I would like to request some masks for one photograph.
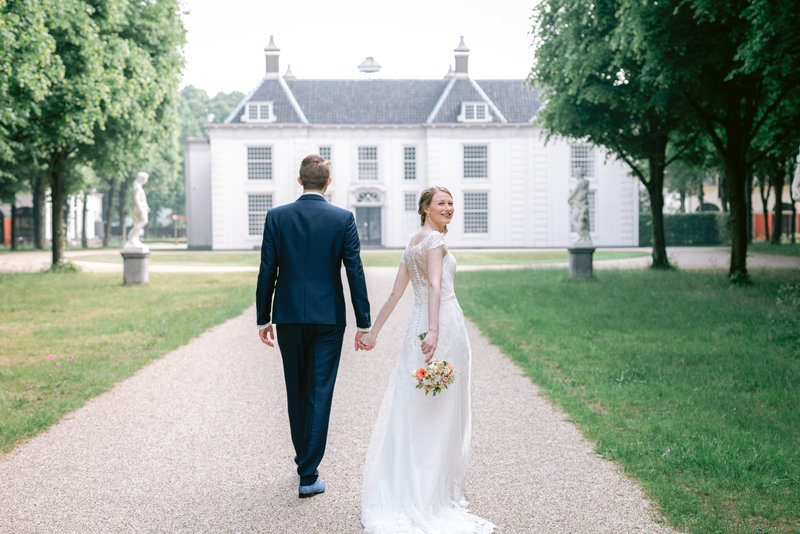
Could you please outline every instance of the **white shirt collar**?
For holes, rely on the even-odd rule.
[[[314,194],[314,195],[318,195],[324,198],[324,195],[321,193],[314,191],[306,191],[308,192],[304,192],[303,195]]]

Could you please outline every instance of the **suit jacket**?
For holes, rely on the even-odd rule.
[[[271,209],[266,215],[261,252],[261,260],[256,292],[257,324],[297,324],[346,325],[345,305],[340,266],[345,265],[357,325],[361,328],[370,328],[370,313],[365,279],[360,255],[360,243],[353,214],[349,211],[330,205],[320,194],[304,194],[295,202]]]

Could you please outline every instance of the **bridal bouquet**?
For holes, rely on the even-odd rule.
[[[454,382],[455,370],[449,362],[442,360],[432,360],[424,366],[412,371],[412,373],[417,382],[416,388],[424,390],[426,395],[431,392],[433,397]],[[423,340],[426,333],[422,333],[419,337]]]

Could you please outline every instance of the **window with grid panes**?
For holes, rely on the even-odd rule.
[[[417,208],[416,195],[413,193],[404,193],[404,211],[409,212],[416,212]]]
[[[262,234],[266,215],[268,210],[272,208],[272,194],[248,194],[248,235],[253,236],[258,236]]]
[[[251,146],[247,148],[247,174],[248,180],[272,180],[272,151],[270,146]]]
[[[596,191],[589,191],[588,194],[589,214],[590,232],[595,232],[595,195]],[[577,232],[577,229],[571,220],[570,227],[570,232]]]
[[[378,180],[378,169],[377,146],[360,146],[358,149],[358,180],[373,181]]]
[[[488,108],[486,103],[472,103],[462,102],[461,114],[458,117],[458,121],[463,122],[484,122],[490,120],[488,113]]]
[[[464,206],[463,210],[464,216],[464,234],[483,234],[488,233],[488,192],[464,192]]]
[[[416,146],[404,146],[404,180],[416,180]]]
[[[577,177],[578,173],[582,172],[585,177],[589,179],[594,177],[594,161],[593,146],[586,144],[572,144],[570,152],[570,159],[571,177]]]
[[[488,149],[487,145],[465,145],[463,148],[463,177],[466,179],[484,179],[488,178]]]
[[[269,122],[275,120],[273,112],[272,102],[249,102],[246,107],[246,122],[255,122],[264,121]]]
[[[329,163],[329,167],[331,164],[331,147],[329,146],[319,146],[318,149],[318,154],[325,159],[325,161]]]

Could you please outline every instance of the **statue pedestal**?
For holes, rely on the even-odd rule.
[[[593,259],[594,247],[574,247],[568,249],[569,253],[569,274],[571,278],[582,279],[589,279],[593,277]]]
[[[151,252],[142,250],[142,251],[123,250],[121,254],[124,260],[124,285],[135,284],[149,283],[149,263],[148,258]]]

